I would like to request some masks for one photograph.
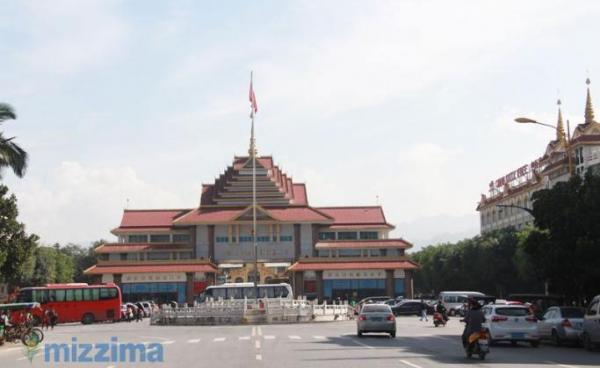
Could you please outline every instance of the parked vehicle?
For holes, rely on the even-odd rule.
[[[393,314],[397,316],[402,315],[412,315],[421,316],[421,301],[417,300],[405,300],[391,307]]]
[[[536,305],[539,309],[540,314],[544,313],[549,308],[553,306],[560,306],[565,304],[565,300],[564,296],[558,295],[532,294],[510,294],[507,298],[508,301],[513,302],[529,303],[531,305]]]
[[[482,308],[486,320],[483,325],[489,333],[490,343],[495,343],[501,341],[509,341],[514,345],[521,341],[530,343],[532,347],[538,347],[540,343],[540,339],[538,329],[537,318],[531,314],[529,308],[522,306],[500,305],[487,305]]]
[[[587,308],[584,317],[583,322],[583,326],[582,339],[584,347],[588,350],[592,350],[600,344],[600,295],[597,295],[592,301]]]
[[[151,312],[151,308],[149,303],[147,302],[138,302],[134,304],[137,306],[137,307],[142,309],[144,319],[145,318],[150,317]]]
[[[583,318],[585,312],[583,308],[573,307],[550,307],[538,323],[539,334],[541,339],[548,339],[558,346],[566,341],[579,342],[583,328]]]
[[[396,334],[396,319],[390,307],[385,304],[365,304],[362,308],[357,319],[357,336],[362,337],[364,333],[378,332],[389,333],[392,338],[395,338]]]
[[[447,310],[449,315],[452,316],[457,315],[457,309],[461,308],[467,301],[469,297],[477,296],[480,297],[486,296],[481,292],[469,291],[442,291],[437,299],[442,301]]]

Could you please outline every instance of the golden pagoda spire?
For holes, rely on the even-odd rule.
[[[587,89],[587,94],[585,110],[585,124],[590,124],[594,122],[594,113],[591,99],[590,88],[589,86],[591,82],[589,78],[586,79]]]
[[[558,108],[558,118],[556,130],[556,140],[562,144],[563,145],[567,144],[566,143],[566,136],[563,123],[563,119],[561,109],[561,101],[559,98],[557,102]]]

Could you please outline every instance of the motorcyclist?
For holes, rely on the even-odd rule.
[[[441,314],[444,321],[448,321],[447,310],[441,300],[439,300],[436,306],[436,312]]]
[[[462,336],[462,341],[465,348],[467,347],[468,337],[473,333],[481,331],[482,325],[485,321],[485,318],[481,309],[481,305],[474,299],[469,299],[468,303],[470,308],[466,312],[465,316],[463,320],[466,324]]]

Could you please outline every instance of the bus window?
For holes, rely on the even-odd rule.
[[[286,298],[288,295],[288,289],[283,286],[276,286],[275,289],[274,297],[276,298],[283,297],[281,298]]]
[[[82,301],[83,299],[83,289],[75,289],[74,292],[74,300],[77,301]]]
[[[255,299],[255,289],[252,285],[252,287],[245,287],[244,290],[244,296],[248,299]]]
[[[33,301],[40,303],[46,303],[48,300],[48,290],[33,290]]]
[[[92,289],[84,289],[83,292],[83,300],[87,301],[91,301],[93,300],[92,295]]]
[[[17,300],[17,302],[23,303],[32,302],[32,290],[30,289],[26,290],[22,290],[19,294]]]
[[[228,288],[227,291],[227,298],[239,299],[243,299],[243,291],[241,287],[237,287],[233,288]]]
[[[57,302],[61,302],[65,301],[66,295],[66,290],[62,289],[53,290],[55,291],[55,301]]]
[[[109,299],[112,299],[117,298],[118,294],[118,292],[116,288],[112,288],[108,289],[109,291]]]
[[[65,289],[66,295],[65,301],[69,302],[74,301],[74,289],[67,289],[66,291]]]
[[[259,297],[262,298],[273,298],[274,296],[274,288],[269,286],[259,286]]]
[[[100,290],[99,288],[94,288],[89,290],[91,290],[91,300],[95,300],[93,301],[99,300]]]
[[[226,290],[225,288],[214,288],[216,289],[212,289],[213,294],[213,298],[217,299],[220,298],[226,299],[227,295]]]

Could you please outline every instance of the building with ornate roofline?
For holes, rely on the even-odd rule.
[[[543,155],[537,159],[489,183],[488,195],[482,194],[477,207],[480,217],[480,228],[482,233],[504,228],[512,227],[520,229],[533,223],[533,217],[529,211],[532,207],[532,194],[539,190],[552,188],[556,183],[569,180],[571,174],[578,175],[584,175],[587,171],[600,175],[600,124],[595,120],[590,89],[590,82],[589,77],[586,81],[587,88],[584,117],[584,122],[576,126],[573,133],[565,132],[560,100],[558,102],[558,110],[555,139],[549,142]]]
[[[209,285],[227,282],[251,282],[256,278],[261,283],[290,282],[296,295],[321,300],[360,298],[376,295],[403,296],[412,297],[412,274],[418,266],[404,254],[413,245],[403,239],[388,236],[395,227],[387,222],[381,206],[314,207],[310,205],[305,184],[295,182],[268,156],[256,157],[256,206],[258,257],[258,274],[254,272],[254,250],[252,234],[253,207],[252,194],[252,168],[250,156],[235,156],[231,165],[211,184],[203,184],[199,207],[184,209],[124,210],[120,226],[112,230],[118,241],[97,247],[98,263],[86,270],[84,274],[95,275],[101,282],[114,282],[120,285],[126,301],[145,300],[190,302]]]

